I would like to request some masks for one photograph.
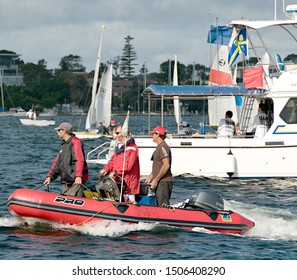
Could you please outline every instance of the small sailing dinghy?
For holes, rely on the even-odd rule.
[[[98,221],[107,220],[118,220],[129,223],[156,223],[191,230],[194,228],[202,228],[215,232],[231,234],[244,234],[255,226],[254,222],[231,210],[224,210],[224,200],[219,194],[203,191],[197,191],[181,207],[151,205],[150,198],[144,193],[136,199],[138,202],[131,203],[121,202],[119,188],[108,182],[96,188],[98,192],[92,192],[88,191],[87,196],[83,198],[71,196],[65,196],[60,194],[24,188],[18,189],[12,193],[8,200],[7,205],[9,211],[12,215],[24,218],[26,220],[32,220],[81,225]]]
[[[55,125],[55,120],[38,119],[30,119],[26,118],[28,119],[20,119],[20,121],[23,125],[28,126],[50,126]]]

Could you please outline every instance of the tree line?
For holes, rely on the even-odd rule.
[[[45,108],[51,108],[57,105],[66,103],[75,104],[87,111],[87,109],[91,101],[91,88],[95,70],[88,73],[85,72],[86,68],[83,64],[81,56],[70,54],[61,58],[58,69],[47,69],[47,63],[44,59],[40,59],[37,64],[31,63],[26,63],[19,58],[15,60],[15,64],[19,67],[23,76],[24,85],[20,86],[4,86],[6,107],[21,107],[27,110],[33,106],[41,111]],[[171,82],[167,79],[172,76],[173,71],[174,61],[165,61],[161,63],[159,72],[150,73],[143,63],[138,74],[135,74],[137,55],[132,44],[133,37],[129,36],[125,37],[125,43],[122,55],[100,64],[99,81],[108,64],[112,62],[114,71],[113,78],[114,81],[127,80],[131,81],[131,88],[125,91],[122,97],[114,96],[114,101],[116,104],[123,103],[122,110],[127,110],[131,104],[138,102],[143,107],[143,101],[139,101],[139,97],[144,89],[144,78],[148,83],[153,82],[159,84],[167,84]],[[193,65],[184,65],[178,61],[178,72],[180,84],[192,84]],[[194,67],[202,73],[205,73],[205,66],[197,64]],[[2,50],[0,53],[9,53],[16,54],[13,51]],[[146,108],[140,108],[141,112]],[[168,71],[172,72],[168,75]]]

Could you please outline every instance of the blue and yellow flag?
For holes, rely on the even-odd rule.
[[[245,28],[241,30],[240,31],[233,41],[231,48],[229,52],[228,59],[228,63],[229,67],[232,67],[236,60],[239,54],[241,53],[247,56],[247,45],[246,28]]]

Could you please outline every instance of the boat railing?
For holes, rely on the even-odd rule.
[[[113,153],[114,147],[115,146],[111,144],[113,143],[109,141],[103,143],[87,153],[87,157],[86,159],[87,163],[96,163],[101,164],[99,163],[105,164],[109,159]]]

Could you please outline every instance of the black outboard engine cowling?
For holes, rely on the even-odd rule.
[[[118,184],[116,183],[114,179],[110,178],[108,177],[110,176],[105,176],[100,182],[95,185],[95,188],[100,198],[106,198],[110,200],[119,201],[120,199],[120,192]]]
[[[224,200],[220,194],[208,191],[196,191],[191,197],[188,202],[188,206],[194,208],[194,209],[209,210],[224,210]]]

